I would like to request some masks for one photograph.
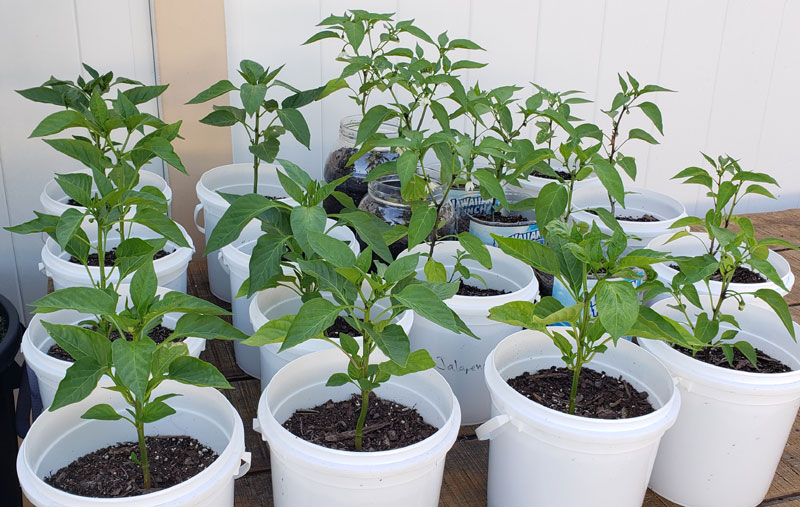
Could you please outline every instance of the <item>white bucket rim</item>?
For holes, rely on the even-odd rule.
[[[104,505],[131,504],[163,505],[160,501],[168,500],[175,501],[172,497],[177,489],[185,489],[188,493],[215,476],[226,476],[225,469],[231,467],[236,460],[236,471],[241,469],[241,460],[247,460],[249,469],[249,454],[245,451],[243,423],[236,409],[224,395],[214,388],[204,388],[182,384],[175,381],[168,380],[163,382],[155,392],[166,390],[180,393],[186,396],[196,389],[210,389],[218,407],[226,406],[228,415],[233,423],[230,440],[225,448],[211,465],[194,476],[177,485],[154,492],[133,497],[109,498],[86,497],[65,492],[46,483],[28,464],[26,442],[35,437],[38,429],[49,423],[49,419],[58,416],[58,411],[45,411],[33,423],[19,449],[17,460],[17,470],[22,474],[21,483],[25,480],[32,481],[38,490],[44,490],[41,494],[49,500],[60,498],[76,503],[71,505]],[[89,397],[73,405],[89,406],[89,402],[101,389],[96,389]],[[70,428],[75,428],[89,424],[97,424],[96,420],[80,420]],[[93,450],[102,448],[102,445]]]
[[[209,180],[215,177],[220,177],[225,173],[226,185],[252,183],[252,178],[253,164],[249,162],[247,163],[234,163],[217,166],[203,173],[199,179],[195,187],[198,200],[206,207],[211,206],[223,210],[229,206],[228,202],[217,193],[217,187],[210,187]],[[267,163],[262,161],[259,166],[259,177],[268,175],[266,173],[276,173],[277,169],[276,165]],[[263,186],[267,188],[279,188],[281,193],[285,193],[280,185],[276,183],[270,183],[264,181],[259,183],[259,187]],[[238,177],[240,172],[247,175],[247,181],[239,182],[232,178]]]
[[[640,201],[643,208],[648,202],[659,201],[673,209],[671,216],[661,218],[659,213],[652,213],[661,219],[653,222],[618,221],[620,225],[627,233],[647,233],[667,228],[677,220],[686,216],[685,206],[681,202],[666,194],[640,187],[626,188],[626,202],[630,208],[632,201]],[[585,187],[576,190],[573,199],[573,206],[580,208],[585,206],[579,205],[582,198],[591,199],[597,193],[601,194],[600,202],[597,207],[607,207],[606,191],[604,187]],[[603,232],[611,231],[597,216],[585,211],[576,211],[571,213],[571,217],[575,220],[587,223],[595,222]],[[628,209],[620,206],[620,210]]]
[[[286,429],[275,419],[269,406],[270,386],[279,381],[288,369],[323,360],[331,361],[331,358],[345,357],[339,349],[326,349],[308,354],[294,360],[278,371],[260,397],[257,411],[258,431],[262,434],[262,438],[270,445],[271,452],[275,452],[277,447],[290,449],[303,460],[313,461],[316,466],[329,466],[345,472],[360,472],[376,476],[386,469],[398,470],[412,468],[439,452],[444,448],[449,449],[455,441],[460,427],[460,408],[457,400],[446,380],[433,369],[415,373],[409,375],[424,376],[434,387],[449,393],[452,404],[444,423],[435,433],[420,442],[401,448],[383,451],[366,452],[348,451],[328,448],[314,444],[294,435]],[[316,384],[325,389],[324,382],[305,386],[309,388]]]
[[[617,441],[642,439],[645,435],[655,435],[660,433],[673,424],[677,417],[680,405],[680,395],[668,370],[650,353],[626,340],[618,340],[616,346],[638,355],[652,363],[669,382],[671,395],[667,400],[657,400],[662,404],[652,412],[641,416],[622,419],[599,419],[567,414],[544,406],[529,399],[512,388],[502,376],[496,363],[497,351],[513,345],[515,341],[540,339],[553,343],[545,334],[530,330],[523,330],[507,336],[487,357],[484,373],[494,404],[502,403],[501,412],[509,414],[510,419],[520,419],[519,424],[535,426],[536,431],[544,431],[552,434],[595,441],[599,440],[612,440]],[[603,355],[613,351],[615,347],[611,346],[604,354],[598,354],[587,366],[599,369]],[[553,365],[564,366],[559,361]],[[653,395],[652,390],[648,389],[648,394]],[[503,369],[509,366],[504,364]]]

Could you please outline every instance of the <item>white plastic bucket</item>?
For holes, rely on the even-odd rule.
[[[676,256],[694,256],[701,255],[706,252],[704,245],[708,244],[707,238],[701,237],[683,237],[671,242],[667,243],[673,233],[657,236],[648,244],[647,248],[659,251],[664,251]],[[795,277],[788,262],[778,253],[770,250],[768,255],[767,260],[776,270],[782,281],[790,291],[795,281]],[[765,288],[774,290],[784,296],[789,293],[768,280],[762,283],[732,283],[729,288],[733,291],[740,293],[748,293]],[[677,272],[670,267],[671,263],[667,262],[652,265],[658,276],[658,280],[669,285]],[[709,287],[701,281],[694,284],[699,295],[709,295],[709,288],[712,295],[718,297],[721,291],[721,282],[715,281],[709,281]],[[751,296],[743,296],[757,305],[768,307],[765,303]],[[665,295],[655,300],[665,299],[670,296]]]
[[[219,456],[209,467],[181,484],[144,495],[116,499],[83,497],[64,492],[45,483],[42,479],[89,452],[124,441],[136,441],[136,429],[126,420],[108,421],[81,419],[81,415],[90,407],[99,403],[107,403],[118,410],[127,407],[120,393],[97,388],[87,399],[51,412],[45,412],[34,422],[20,448],[17,460],[17,471],[23,492],[34,505],[43,507],[128,506],[145,507],[168,506],[215,507],[234,506],[234,480],[244,475],[250,467],[250,453],[245,451],[243,424],[238,414],[227,398],[215,389],[186,385],[166,380],[154,392],[155,396],[168,393],[182,394],[167,402],[176,410],[175,414],[145,426],[147,435],[189,435],[214,450]]]
[[[516,214],[523,216],[526,220],[515,223],[506,223],[499,221],[488,221],[477,218],[475,215],[493,212],[495,199],[481,199],[479,192],[471,192],[463,195],[458,199],[457,214],[460,220],[467,220],[469,225],[469,232],[475,235],[486,245],[497,246],[492,234],[505,237],[533,240],[541,242],[542,240],[535,218],[534,210],[527,210]],[[509,202],[519,202],[530,196],[519,192],[506,191],[506,196]],[[499,214],[504,215],[509,214],[508,210],[501,209]]]
[[[55,290],[76,286],[93,286],[92,282],[86,269],[82,264],[73,263],[69,261],[70,255],[64,251],[52,238],[49,238],[42,249],[42,262],[39,267],[41,272],[46,276],[52,278]],[[178,227],[190,245],[189,247],[179,247],[168,240],[164,249],[171,254],[156,260],[153,263],[159,286],[181,292],[186,292],[188,265],[194,252],[192,240],[186,232],[178,223]],[[149,239],[160,237],[157,233],[140,224],[133,224],[128,233],[130,237]],[[107,250],[116,247],[120,242],[118,234],[114,231],[108,237]],[[88,268],[94,281],[99,281],[100,273],[99,267],[95,266]],[[119,271],[115,270],[109,279],[115,283],[119,280]],[[87,231],[90,240],[96,245],[96,231]],[[132,275],[129,275],[124,281],[129,282]],[[107,277],[110,266],[105,266]]]
[[[347,358],[340,350],[329,349],[304,356],[293,361],[277,373],[261,395],[254,427],[269,444],[273,492],[275,507],[317,506],[334,507],[368,507],[376,505],[387,507],[437,507],[446,455],[457,437],[459,426],[458,402],[444,379],[433,370],[395,377],[375,391],[377,395],[416,409],[428,423],[440,430],[421,442],[396,450],[373,452],[353,452],[328,449],[308,442],[292,434],[281,426],[296,410],[320,405],[330,399],[337,401],[346,399],[356,392],[355,386],[325,387],[331,373],[347,371]]]
[[[241,195],[252,193],[253,187],[253,164],[248,162],[219,166],[208,171],[203,174],[196,185],[196,191],[199,202],[194,209],[194,222],[198,231],[204,234],[207,242],[215,226],[230,205],[218,192]],[[217,255],[208,255],[207,259],[210,287],[211,292],[219,298],[227,302],[231,301],[230,283],[227,275],[222,268]],[[259,176],[258,193],[267,196],[287,196],[279,182],[277,175],[277,168],[273,165],[262,162],[259,167]],[[203,211],[204,219],[204,225],[200,226],[198,222],[199,211]]]
[[[252,297],[235,297],[242,284],[249,276],[249,264],[252,250],[261,234],[260,222],[254,221],[247,225],[236,241],[222,248],[219,254],[219,261],[222,268],[229,276],[230,286],[230,291],[233,296],[231,303],[233,316],[233,325],[246,334],[252,334],[254,330],[251,325],[249,314],[249,310]],[[258,354],[249,346],[236,341],[233,346],[237,363],[241,369],[250,375],[259,378],[260,374],[260,366]],[[360,247],[353,233],[348,227],[342,226],[333,228],[336,222],[328,218],[326,226],[329,230],[328,234],[332,237],[349,243],[351,249],[357,256],[360,252]],[[285,270],[286,274],[292,275]]]
[[[531,175],[527,179],[519,180],[519,186],[514,185],[510,185],[506,188],[517,189],[531,197],[537,197],[542,188],[546,185],[554,182],[558,183],[557,179],[543,177]],[[575,182],[573,186],[573,192],[590,186],[599,185],[600,181],[595,174],[585,179]],[[556,170],[563,170],[563,165],[551,159],[551,166]],[[570,182],[565,182],[563,186],[567,187]]]
[[[492,419],[477,429],[478,438],[491,440],[489,452],[488,507],[526,507],[531,505],[580,507],[592,505],[622,507],[641,506],[662,435],[676,420],[680,405],[680,396],[669,374],[656,358],[638,346],[623,340],[595,357],[587,366],[615,377],[622,376],[638,390],[646,391],[655,411],[647,415],[625,419],[605,420],[571,415],[545,407],[528,399],[508,385],[507,380],[527,372],[531,373],[563,363],[559,350],[544,333],[527,330],[513,334],[502,341],[487,359],[484,374],[492,399]]]
[[[476,340],[465,334],[457,334],[441,327],[424,318],[416,316],[409,336],[412,349],[427,349],[436,363],[436,369],[448,381],[460,403],[462,424],[475,424],[485,422],[490,417],[490,398],[483,379],[482,371],[487,356],[501,340],[521,328],[489,320],[489,308],[513,301],[532,301],[538,297],[538,282],[532,269],[524,263],[502,252],[499,248],[488,246],[492,260],[492,269],[488,270],[475,261],[467,260],[465,264],[471,272],[481,276],[490,288],[508,290],[509,294],[493,296],[456,296],[444,301],[481,340]],[[460,247],[459,242],[443,241],[435,246],[434,259],[443,263],[450,273],[455,262],[454,254]],[[417,269],[420,277],[424,277],[423,270],[427,257],[421,257]],[[426,245],[418,245],[410,253],[420,253],[430,248]],[[467,282],[482,287],[481,282],[475,278]]]
[[[259,292],[254,296],[249,308],[249,317],[253,329],[257,330],[269,321],[285,315],[295,314],[303,304],[300,297],[290,289],[283,286]],[[332,345],[321,340],[313,339],[304,342],[279,353],[280,344],[269,344],[259,347],[259,366],[262,391],[266,388],[272,378],[280,369],[293,360],[316,351],[330,349]],[[409,334],[414,318],[413,311],[404,311],[395,322]],[[376,306],[382,310],[386,307],[380,303]],[[354,337],[360,343],[361,337]]]
[[[73,363],[55,358],[46,353],[55,342],[42,325],[42,321],[55,324],[76,325],[83,321],[93,318],[93,315],[84,314],[71,310],[61,310],[56,312],[34,315],[22,339],[21,350],[27,363],[36,375],[44,409],[51,405],[60,382],[64,378],[66,371]],[[198,357],[206,346],[206,340],[198,337],[187,337],[184,341],[188,348],[191,356]],[[164,316],[162,324],[166,327],[174,329],[175,324],[182,314],[170,313]],[[120,293],[123,297],[128,295],[128,285],[123,284],[120,288]],[[103,385],[111,385],[110,379],[103,377],[100,382]],[[158,294],[166,293],[168,289],[159,286]],[[122,298],[118,306],[122,308],[123,300]]]
[[[60,216],[68,209],[72,208],[82,210],[86,209],[85,208],[68,204],[69,198],[53,178],[46,183],[40,197],[40,201],[43,207],[45,213]],[[172,191],[165,179],[151,171],[141,170],[139,173],[139,184],[135,187],[137,190],[144,186],[152,186],[158,188],[164,195],[169,204],[172,199]],[[87,169],[83,169],[75,172],[80,173],[91,174],[91,170]]]
[[[654,222],[636,222],[619,220],[620,225],[625,233],[635,237],[628,241],[627,252],[639,248],[645,248],[652,239],[663,234],[677,231],[670,228],[675,221],[686,216],[685,208],[682,203],[671,197],[661,193],[639,188],[635,188],[625,195],[625,209],[618,203],[616,207],[616,215],[621,216],[629,215],[638,216],[647,213],[659,220]],[[573,208],[580,210],[587,208],[610,208],[606,188],[592,185],[575,192],[573,198]],[[571,219],[589,224],[596,223],[602,232],[610,235],[612,231],[596,216],[586,211],[577,211],[571,214]]]
[[[755,347],[793,368],[792,372],[769,374],[741,372],[706,364],[673,349],[662,341],[640,340],[642,347],[651,352],[661,361],[675,378],[682,397],[682,406],[677,422],[664,436],[650,482],[650,487],[659,494],[674,502],[695,507],[744,507],[758,505],[768,492],[800,406],[800,344],[796,343],[772,311],[749,304],[740,312],[735,301],[728,300],[723,305],[723,311],[735,317],[742,329],[737,338],[747,340]],[[682,322],[680,313],[669,307],[673,300],[664,300],[654,304],[653,310]],[[800,326],[794,324],[795,332],[800,337]]]

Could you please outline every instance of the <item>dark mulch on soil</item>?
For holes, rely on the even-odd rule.
[[[295,435],[309,442],[329,448],[342,450],[355,451],[354,442],[354,433],[361,406],[361,395],[354,395],[349,399],[338,402],[329,401],[316,407],[296,411],[282,426]],[[415,408],[404,406],[389,400],[378,398],[374,393],[370,395],[369,409],[363,435],[363,451],[381,451],[405,447],[421,441],[435,433],[437,429],[424,421]]]
[[[109,267],[113,265],[116,260],[116,246],[109,251],[105,253],[104,260],[104,266]],[[97,253],[90,253],[87,259],[88,266],[99,266],[99,257]],[[172,253],[161,249],[153,255],[153,260],[158,260]],[[71,255],[69,262],[77,264],[81,264],[80,260],[72,256]]]
[[[537,280],[539,283],[539,292],[541,297],[552,296],[553,290],[554,280],[554,276],[550,274],[534,270]]]
[[[658,222],[660,219],[650,214],[646,213],[642,215],[637,217],[629,215],[617,215],[615,218],[620,221],[635,222]],[[589,214],[597,215],[597,212],[593,210],[586,210]]]
[[[519,214],[514,214],[506,215],[499,213],[479,213],[481,214],[470,215],[475,219],[485,222],[512,224],[527,222],[531,222],[531,219],[528,218]]]
[[[149,337],[157,344],[162,342],[174,331],[159,324],[148,333]],[[62,360],[70,362],[74,362],[74,359],[70,356],[68,352],[58,345],[54,344],[50,348],[47,353],[50,356]],[[119,338],[120,336],[118,331],[115,330],[110,333],[110,340],[113,341]],[[133,336],[126,332],[126,339],[131,340]],[[174,341],[183,341],[185,338],[180,338]]]
[[[140,467],[130,459],[131,453],[139,454],[138,442],[126,442],[103,448],[83,456],[44,479],[50,485],[64,491],[80,496],[106,498],[115,498],[135,496],[150,493],[182,483],[201,472],[213,463],[218,457],[216,453],[193,438],[185,436],[159,436],[146,438],[152,481],[152,489],[143,490],[143,481]]]
[[[759,349],[756,348],[756,367],[737,349],[734,349],[734,357],[732,366],[727,360],[721,348],[705,348],[694,355],[690,349],[678,346],[674,346],[675,349],[686,355],[691,356],[698,360],[708,364],[737,371],[759,373],[781,373],[793,371],[792,369],[781,361],[772,357]]]
[[[614,378],[584,366],[580,375],[575,414],[584,417],[604,419],[619,419],[635,417],[650,413],[655,410],[647,399],[648,394],[637,390],[628,382],[621,378]],[[567,413],[573,373],[565,367],[553,367],[539,371],[534,374],[527,372],[517,377],[507,380],[508,384],[518,392],[533,401],[552,409]]]
[[[553,171],[563,179],[568,181],[572,179],[572,174],[568,172],[559,170],[555,170]],[[530,174],[533,176],[554,180],[556,180],[556,178],[550,175],[538,172],[539,171],[534,171]]]
[[[459,288],[457,294],[457,295],[468,296],[475,296],[482,297],[509,294],[510,292],[502,289],[484,288],[480,288],[460,280]]]
[[[348,323],[342,316],[338,316],[335,320],[332,326],[328,328],[325,332],[325,336],[332,338],[338,338],[340,333],[348,334],[352,337],[360,336],[362,334]]]
[[[734,272],[732,280],[733,283],[763,283],[768,280],[762,275],[744,266],[739,266]],[[722,280],[722,274],[718,271],[711,275],[710,280],[721,282]],[[674,264],[670,264],[669,267],[677,271],[680,271],[680,267]]]
[[[71,197],[67,202],[68,205],[70,206],[74,206],[81,207],[82,205],[73,199]]]

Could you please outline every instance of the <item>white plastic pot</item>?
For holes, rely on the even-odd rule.
[[[79,206],[73,206],[68,204],[69,198],[53,178],[46,183],[40,197],[40,201],[43,207],[45,213],[60,216],[68,209],[73,208],[81,210],[86,209]],[[139,184],[135,187],[137,190],[145,186],[152,186],[158,188],[164,195],[169,204],[172,198],[172,191],[165,179],[155,173],[145,170],[139,172]],[[87,174],[91,174],[91,170],[87,169],[83,169],[75,172]]]
[[[261,233],[260,222],[254,221],[247,225],[236,241],[222,248],[219,254],[219,261],[230,282],[230,292],[233,296],[231,303],[233,316],[233,325],[246,334],[252,334],[254,330],[251,325],[249,314],[249,310],[252,297],[235,297],[242,284],[249,276],[249,265],[252,251]],[[249,346],[236,341],[233,346],[237,363],[242,370],[254,377],[260,378],[260,366],[258,354]],[[360,252],[360,247],[353,233],[349,228],[344,226],[334,227],[335,221],[327,218],[328,234],[332,237],[349,243],[351,249],[357,256]],[[286,274],[293,274],[285,271]]]
[[[61,310],[56,312],[34,315],[22,339],[21,350],[27,363],[36,375],[43,406],[47,408],[51,405],[60,382],[64,378],[66,371],[73,363],[49,356],[47,352],[55,342],[42,325],[42,321],[55,324],[76,325],[85,320],[95,318],[91,315],[84,314],[71,310]],[[191,356],[198,357],[206,346],[206,340],[198,337],[187,337],[184,341],[188,348]],[[171,313],[164,316],[162,324],[166,327],[174,329],[175,324],[182,314]],[[122,284],[119,292],[123,297],[128,295],[128,285]],[[111,380],[105,377],[99,382],[103,385],[111,385]],[[166,293],[168,289],[159,286],[158,294]],[[124,301],[122,298],[119,305],[121,309]]]
[[[308,442],[292,434],[281,426],[296,410],[320,405],[330,399],[337,401],[346,399],[356,392],[354,386],[326,387],[326,381],[332,373],[347,371],[347,358],[340,350],[329,349],[304,356],[293,361],[277,373],[261,395],[254,427],[269,444],[273,494],[275,507],[318,506],[333,507],[366,507],[376,505],[387,507],[434,507],[438,505],[446,454],[456,439],[459,428],[459,413],[458,402],[444,379],[433,370],[395,377],[375,391],[377,395],[416,409],[426,422],[440,429],[424,441],[396,450],[373,452],[353,452],[329,449]]]
[[[492,234],[500,236],[531,240],[542,241],[535,218],[534,210],[528,210],[516,213],[528,219],[517,223],[507,223],[500,221],[489,221],[478,218],[474,215],[486,213],[491,213],[494,207],[494,199],[481,199],[479,192],[473,192],[463,195],[458,202],[458,216],[463,220],[468,220],[469,226],[469,232],[478,237],[485,245],[497,246]],[[509,202],[519,202],[530,196],[519,192],[506,191],[506,196]],[[509,210],[501,209],[499,214],[504,215],[510,214]]]
[[[249,308],[252,297],[235,297],[242,284],[249,276],[249,265],[252,251],[258,238],[261,234],[260,222],[254,221],[246,226],[236,241],[222,248],[219,254],[219,261],[224,271],[229,276],[232,301],[233,325],[246,334],[252,334],[253,330],[250,323],[249,314]],[[360,252],[360,247],[353,233],[349,228],[344,226],[334,227],[336,222],[328,218],[326,226],[329,230],[328,234],[332,237],[348,243],[351,249],[357,256]]]
[[[234,480],[244,475],[250,467],[250,453],[245,451],[243,424],[236,410],[221,393],[214,389],[186,385],[171,381],[166,381],[154,391],[154,395],[173,393],[182,395],[171,399],[167,402],[176,410],[175,414],[145,426],[147,435],[189,435],[214,450],[219,456],[209,467],[181,484],[144,495],[116,499],[84,497],[70,494],[46,484],[42,479],[83,455],[120,442],[136,440],[136,429],[126,420],[108,421],[81,419],[81,415],[90,407],[99,403],[107,403],[118,410],[127,406],[119,393],[98,388],[85,400],[42,415],[34,422],[20,448],[17,460],[17,471],[23,492],[34,505],[44,507],[127,506],[145,507],[166,506],[216,507],[234,506]]]
[[[409,336],[412,349],[426,348],[436,363],[436,369],[447,380],[459,401],[462,423],[466,425],[481,423],[490,418],[490,398],[483,379],[482,371],[487,356],[500,341],[521,328],[489,320],[489,308],[513,301],[532,301],[538,297],[538,282],[531,267],[502,252],[499,248],[488,246],[492,260],[492,269],[488,270],[476,262],[469,260],[464,263],[470,271],[482,277],[487,283],[489,288],[507,290],[509,294],[493,296],[456,296],[444,301],[480,339],[476,340],[464,334],[457,334],[443,328],[422,317],[416,316]],[[454,266],[456,252],[460,247],[458,242],[444,241],[435,246],[434,259],[444,264],[449,274]],[[424,278],[423,269],[427,258],[421,257],[417,268],[418,276]],[[410,253],[427,252],[428,246],[418,245]],[[467,282],[482,287],[480,280],[472,279]]]
[[[92,286],[93,284],[85,267],[81,264],[69,262],[70,255],[64,251],[52,238],[49,238],[42,249],[42,262],[39,267],[41,272],[46,276],[52,278],[55,290],[76,286]],[[168,240],[164,249],[171,254],[156,260],[153,263],[159,286],[185,293],[186,291],[188,265],[194,252],[194,246],[188,233],[178,224],[179,228],[188,242],[189,247],[179,247]],[[160,237],[157,233],[140,224],[133,224],[128,232],[129,237],[137,237],[143,239],[150,239]],[[108,236],[107,249],[115,248],[120,242],[117,232],[113,232]],[[96,266],[88,268],[94,281],[99,281],[100,275],[100,268]],[[108,279],[116,284],[119,279],[119,272],[116,269]],[[90,240],[96,245],[96,231],[87,231]],[[129,275],[124,281],[129,282],[132,275]],[[110,267],[106,266],[106,276]]]
[[[255,331],[268,322],[282,316],[296,313],[302,305],[300,297],[290,289],[282,286],[257,293],[253,298],[249,308],[249,316],[252,327]],[[259,347],[258,357],[260,361],[259,366],[262,392],[266,388],[273,377],[280,369],[295,359],[320,350],[326,350],[334,346],[321,340],[308,340],[279,353],[280,344],[269,344]],[[410,332],[414,318],[414,313],[410,311],[405,311],[396,319],[395,323],[401,326],[407,334]],[[381,310],[386,307],[380,303],[375,306]],[[355,337],[360,344],[362,337]]]
[[[556,179],[530,175],[527,179],[519,181],[519,187],[513,186],[507,187],[515,190],[517,189],[531,197],[537,197],[542,188],[546,185],[554,182],[559,183]],[[599,185],[599,178],[593,175],[585,179],[575,182],[572,189],[576,191],[587,187]],[[563,165],[554,161],[550,161],[553,168],[557,170],[563,170]]]
[[[664,251],[676,256],[692,256],[701,255],[706,252],[704,245],[708,245],[708,239],[698,236],[692,237],[686,236],[671,242],[667,243],[673,233],[657,236],[648,244],[647,248],[659,251]],[[770,250],[766,260],[774,267],[786,287],[791,291],[794,283],[795,277],[788,262],[778,253]],[[730,284],[730,290],[740,293],[749,293],[765,288],[774,290],[784,296],[789,293],[768,280],[762,283],[734,283]],[[658,276],[658,280],[669,285],[677,272],[670,267],[670,262],[652,265]],[[712,295],[718,297],[721,291],[721,282],[715,281],[709,281],[709,286],[702,282],[695,283],[695,287],[699,295],[709,295],[709,289]],[[751,296],[743,296],[758,305],[768,307],[765,303]],[[664,299],[669,296],[664,296],[655,300]]]
[[[740,372],[707,364],[683,354],[661,341],[640,340],[642,347],[657,356],[675,378],[682,397],[682,407],[676,424],[664,436],[649,486],[660,495],[679,504],[697,507],[749,507],[759,504],[767,494],[800,406],[800,344],[796,343],[772,311],[749,304],[740,312],[735,301],[729,300],[723,304],[723,311],[735,317],[741,327],[737,340],[742,339],[792,368],[792,372],[769,374]],[[677,311],[669,307],[674,301],[665,300],[654,304],[653,310],[679,321],[684,321]],[[795,332],[800,337],[800,326],[794,324]]]
[[[194,220],[197,230],[204,234],[207,242],[215,226],[230,205],[218,192],[241,195],[252,193],[253,189],[253,164],[248,162],[219,166],[208,171],[203,174],[196,185],[196,191],[199,202],[194,209]],[[228,277],[220,265],[218,256],[210,254],[207,258],[210,287],[211,292],[220,299],[230,303],[232,296]],[[259,167],[259,176],[258,193],[267,196],[287,196],[279,182],[277,175],[277,168],[273,165],[262,162]],[[199,226],[198,217],[202,210],[204,217],[204,226]]]
[[[563,364],[560,351],[544,333],[527,330],[512,335],[502,341],[487,359],[484,374],[492,399],[492,418],[476,430],[479,439],[491,439],[489,452],[488,507],[526,507],[531,505],[577,507],[593,505],[618,507],[641,506],[662,435],[676,420],[680,405],[680,396],[669,374],[653,355],[623,339],[602,354],[598,354],[587,366],[613,377],[622,376],[638,390],[647,392],[655,411],[643,416],[614,420],[596,419],[566,414],[531,401],[508,385],[507,380],[523,374]]]
[[[671,197],[661,193],[639,188],[630,189],[631,193],[625,195],[625,208],[617,204],[615,213],[619,216],[640,216],[646,213],[655,217],[660,220],[653,222],[636,222],[619,220],[620,225],[625,233],[634,237],[628,241],[627,252],[639,248],[645,248],[652,239],[665,233],[678,231],[670,228],[675,221],[686,216],[685,208],[682,203]],[[609,209],[608,195],[606,189],[600,185],[583,188],[575,192],[573,198],[573,209],[600,208]],[[573,220],[591,224],[596,223],[602,232],[610,235],[612,231],[596,216],[586,211],[576,211],[570,215]]]

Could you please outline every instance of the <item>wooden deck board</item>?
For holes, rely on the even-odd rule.
[[[232,383],[234,389],[224,393],[240,412],[244,423],[247,449],[253,454],[251,472],[236,482],[235,503],[237,507],[272,506],[272,488],[267,445],[252,428],[252,420],[255,416],[260,390],[259,380],[251,378],[236,366],[232,343],[210,341],[202,357],[215,364]],[[440,507],[481,507],[486,505],[486,484],[488,461],[488,443],[474,439],[474,426],[462,428],[458,440],[448,454],[441,493]],[[800,418],[797,418],[764,505],[800,506]],[[781,212],[749,215],[761,237],[778,237],[800,245],[800,209]],[[230,305],[213,296],[208,287],[206,263],[201,260],[190,264],[188,283],[189,292],[230,310]],[[800,322],[800,283],[798,288],[786,297],[794,320]],[[671,507],[676,506],[649,490],[642,505],[648,507]],[[777,248],[789,261],[796,274],[800,267],[800,253]]]

